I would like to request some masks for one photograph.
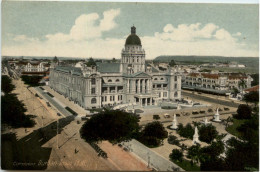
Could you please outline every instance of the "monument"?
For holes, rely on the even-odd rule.
[[[176,114],[174,114],[173,122],[171,127],[169,128],[176,130],[178,128],[177,123]]]
[[[192,142],[193,144],[200,143],[199,138],[197,126],[195,128],[195,132],[193,136],[193,141]]]
[[[218,107],[217,110],[214,116],[213,121],[216,122],[221,122],[221,120],[219,118],[220,114],[219,116]]]
[[[202,122],[204,125],[207,125],[211,123],[211,122],[208,121],[206,116]]]

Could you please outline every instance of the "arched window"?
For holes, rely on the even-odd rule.
[[[109,78],[108,82],[112,82],[111,78],[110,80]]]
[[[163,78],[160,78],[160,80],[163,80]]]
[[[117,79],[116,78],[116,82],[119,82],[121,80]]]
[[[96,98],[92,98],[91,100],[91,104],[95,104],[96,102]]]
[[[157,78],[154,78],[154,80],[157,80]]]

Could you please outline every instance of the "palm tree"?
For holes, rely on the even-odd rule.
[[[239,88],[245,89],[243,88],[246,88],[247,85],[245,80],[244,79],[240,79],[239,84],[238,82]]]

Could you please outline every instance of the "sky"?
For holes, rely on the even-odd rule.
[[[144,49],[146,53],[146,59],[152,59],[161,55],[192,55],[246,57],[259,57],[259,25],[258,4],[229,4],[163,3],[101,2],[62,2],[2,1],[2,56],[48,56],[108,58],[121,58],[121,50],[124,48],[125,40],[130,33],[131,26],[135,25],[137,34],[140,38]]]

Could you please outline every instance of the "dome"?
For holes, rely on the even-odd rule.
[[[141,45],[141,40],[140,39],[136,34],[136,29],[133,25],[133,27],[131,27],[131,33],[127,38],[125,44],[126,45]]]

